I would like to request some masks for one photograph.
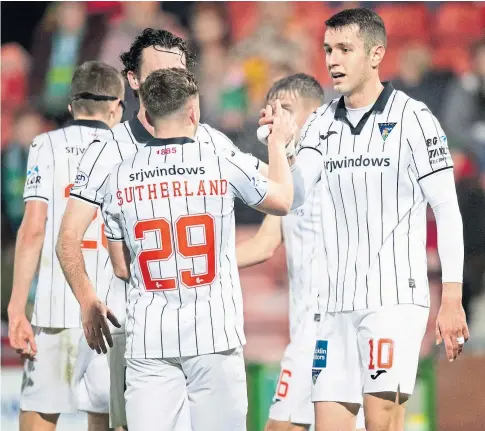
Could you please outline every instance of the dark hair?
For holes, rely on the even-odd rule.
[[[173,113],[182,108],[189,98],[193,97],[199,93],[198,84],[193,74],[187,70],[182,68],[170,68],[155,71],[150,74],[140,88],[140,96],[147,111],[152,119],[158,119]]]
[[[294,93],[301,97],[315,99],[324,104],[324,91],[318,81],[312,76],[302,73],[298,73],[283,78],[275,82],[266,95],[266,103],[278,97],[285,92],[289,92]]]
[[[140,35],[137,36],[130,47],[129,51],[121,53],[120,58],[124,66],[121,74],[126,78],[129,71],[133,72],[139,76],[142,54],[143,49],[150,47],[159,47],[168,50],[178,48],[185,58],[185,63],[187,67],[191,67],[194,63],[194,56],[187,46],[187,42],[166,30],[157,30],[150,28],[145,28]]]
[[[337,29],[348,26],[355,25],[359,26],[359,32],[363,37],[366,49],[368,53],[373,46],[380,45],[386,47],[387,43],[387,38],[385,25],[381,17],[372,10],[364,8],[354,8],[341,11],[334,15],[325,22],[327,28]]]
[[[84,93],[88,93],[98,96],[109,96],[123,99],[124,95],[124,82],[120,72],[113,67],[105,63],[97,61],[87,61],[80,65],[75,71],[72,78],[70,95],[71,99],[75,99],[75,96]],[[102,113],[106,108],[107,102],[80,98],[82,99],[71,100],[71,106],[73,113],[82,113],[90,116],[98,113]]]

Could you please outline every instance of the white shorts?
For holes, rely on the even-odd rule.
[[[126,359],[127,366],[126,379],[127,388],[125,393],[128,427],[129,431],[144,431],[154,429],[154,423],[157,431],[242,431],[246,431],[247,395],[245,369],[242,346],[224,352],[184,358],[156,359]]]
[[[421,344],[426,329],[429,312],[428,308],[410,304],[402,304],[373,309],[325,314],[319,326],[313,362],[312,376],[314,384],[312,394],[312,401],[331,401],[363,404],[363,393],[390,392],[413,393],[415,383]]]
[[[78,399],[78,409],[82,411],[107,414],[109,413],[109,393],[110,377],[108,364],[105,355],[98,354],[90,348],[84,336],[82,336],[79,342],[78,352],[74,376],[74,383],[76,387]]]
[[[108,374],[107,366],[102,366],[103,360],[96,358],[81,358],[81,362],[86,364],[82,372],[78,363],[78,355],[80,340],[84,340],[83,330],[79,328],[60,329],[33,327],[37,349],[37,354],[34,361],[26,360],[24,364],[24,371],[21,392],[20,409],[24,411],[32,411],[49,414],[76,413],[79,407],[79,400],[82,399],[82,409],[91,412],[107,412],[106,406],[90,403],[104,397],[96,392],[106,392],[106,388],[101,385],[93,385],[92,382],[101,382]]]
[[[108,350],[108,358],[110,374],[110,402],[109,406],[110,420],[110,427],[113,428],[119,427],[127,425],[125,405],[125,390],[126,362],[124,357],[126,346],[126,338],[124,333],[112,333],[113,343],[113,347]]]
[[[313,355],[315,344],[317,324],[314,313],[308,313],[306,320],[301,324],[292,340],[285,350],[283,358],[281,362],[281,371],[272,405],[269,412],[269,418],[277,421],[290,422],[296,424],[314,424],[314,407],[311,400],[312,383],[311,374]]]

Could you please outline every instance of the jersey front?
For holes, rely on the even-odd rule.
[[[32,319],[32,325],[53,328],[76,328],[81,326],[81,322],[79,305],[66,281],[55,252],[55,248],[62,220],[71,188],[75,181],[85,181],[77,173],[77,168],[83,154],[87,152],[91,142],[104,141],[111,132],[107,125],[99,121],[77,120],[69,126],[37,136],[31,145],[29,152],[27,176],[24,193],[24,200],[40,200],[48,203],[48,212],[43,245],[36,283],[35,303]],[[96,291],[106,288],[109,280],[105,271],[109,264],[109,259],[103,234],[102,220],[98,211],[88,229],[82,242],[83,253],[86,264],[86,271]]]
[[[75,183],[71,192],[71,197],[82,200],[96,207],[101,206],[106,192],[106,181],[113,167],[132,156],[145,146],[152,137],[135,115],[133,119],[116,125],[112,130],[112,134],[107,139],[94,142],[85,153],[79,165],[79,176],[82,180]],[[125,282],[115,277],[110,262],[108,263],[111,281],[107,290],[100,296],[117,317],[120,323],[124,324],[126,317],[126,297],[128,288]],[[232,142],[220,132],[207,125],[203,124],[198,127],[197,135],[202,145],[214,151],[216,147],[232,149],[238,151]]]
[[[127,336],[126,358],[163,358],[199,355],[224,351],[244,344],[242,297],[235,253],[234,197],[239,197],[250,206],[258,205],[266,196],[267,182],[258,172],[256,160],[251,156],[229,149],[223,149],[225,136],[221,135],[214,140],[215,148],[204,143],[200,133],[195,141],[188,138],[155,139],[145,148],[115,168],[110,177],[103,207],[106,224],[105,232],[110,241],[124,240],[130,253],[132,282],[128,293],[126,330]]]
[[[319,311],[319,302],[326,305],[329,287],[327,273],[324,263],[321,212],[321,193],[320,188],[321,182],[318,182],[302,206],[293,210],[286,216],[282,217],[282,231],[286,254],[289,284],[289,316],[290,338],[293,342],[299,333],[298,328],[307,321],[309,312],[312,316]]]
[[[390,84],[385,84],[384,89],[374,105],[357,124],[351,124],[347,117],[343,97],[321,107],[310,117],[303,132],[298,157],[306,161],[305,169],[316,173],[309,181],[314,183],[321,178],[322,216],[324,248],[330,281],[330,292],[326,307],[329,312],[356,310],[405,303],[429,306],[426,253],[426,201],[419,181],[434,173],[453,167],[446,137],[437,120],[424,104],[410,98],[402,92],[394,90]]]

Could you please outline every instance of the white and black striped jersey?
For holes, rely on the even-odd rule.
[[[453,166],[445,135],[437,120],[425,105],[392,88],[387,82],[373,107],[354,126],[348,119],[343,97],[319,108],[309,119],[302,133],[297,162],[305,183],[310,186],[321,178],[322,224],[325,256],[330,280],[330,292],[326,309],[331,312],[364,309],[393,304],[410,303],[426,306],[430,304],[427,276],[426,243],[426,200],[420,184],[428,176]]]
[[[231,149],[224,149],[226,138],[221,134],[213,138],[213,146],[204,143],[204,133],[198,133],[195,141],[189,138],[154,139],[143,149],[116,167],[109,178],[103,208],[106,225],[105,231],[109,240],[124,240],[130,252],[132,285],[128,293],[126,330],[127,338],[126,358],[160,358],[192,356],[224,351],[244,344],[242,296],[235,253],[234,198],[238,197],[249,205],[257,205],[265,198],[268,181],[258,173],[258,163],[254,157]]]
[[[77,168],[82,156],[87,150],[90,143],[105,141],[111,134],[109,127],[100,121],[86,120],[78,120],[66,127],[40,135],[34,139],[29,151],[27,176],[24,193],[24,200],[40,200],[48,203],[48,214],[44,240],[38,272],[35,301],[32,324],[40,327],[61,328],[75,328],[81,325],[79,305],[66,281],[55,252],[55,247],[71,187],[75,181],[80,182],[85,180],[77,174]],[[102,218],[98,211],[87,231],[82,244],[87,273],[96,291],[108,283],[105,272],[109,261],[106,240],[103,236]]]
[[[110,138],[92,144],[86,152],[79,165],[79,177],[83,179],[75,183],[71,191],[71,197],[82,200],[97,207],[102,204],[106,190],[106,181],[113,167],[124,160],[131,157],[147,144],[152,137],[135,115],[133,119],[119,124],[114,127]],[[110,266],[111,276],[111,283],[102,298],[117,317],[120,323],[124,323],[126,316],[125,310],[127,287],[123,281],[115,277]],[[221,149],[226,148],[237,151],[237,147],[223,134],[207,125],[200,125],[197,132],[197,136],[203,146],[207,147],[214,151],[216,146]],[[117,330],[112,326],[113,331]]]
[[[290,338],[292,342],[300,333],[297,328],[307,320],[308,313],[319,314],[319,302],[326,306],[329,287],[327,273],[324,261],[321,215],[321,182],[318,182],[302,206],[293,210],[286,216],[282,218],[282,231],[286,254],[289,284],[289,320]]]

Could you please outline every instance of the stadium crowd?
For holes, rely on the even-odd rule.
[[[76,66],[86,60],[100,60],[121,69],[119,54],[144,27],[164,28],[190,41],[197,55],[195,72],[200,83],[203,121],[223,131],[243,150],[266,160],[266,149],[257,142],[255,134],[259,112],[265,93],[274,81],[288,74],[305,72],[316,76],[325,87],[327,101],[337,96],[329,86],[322,43],[325,19],[340,8],[355,6],[359,2],[280,2],[277,6],[272,2],[114,2],[95,1],[47,3],[43,17],[32,30],[30,47],[12,41],[1,45],[2,67],[1,88],[2,222],[2,320],[6,320],[6,308],[10,294],[14,240],[22,218],[24,205],[22,197],[29,144],[37,134],[63,125],[70,117],[67,108],[71,77]],[[426,103],[438,118],[447,134],[454,161],[460,207],[463,218],[465,245],[464,304],[474,335],[485,334],[485,321],[473,310],[485,302],[485,5],[477,2],[462,4],[452,2],[414,3],[367,3],[375,8],[386,23],[390,48],[386,54],[381,75],[409,95]],[[428,226],[429,271],[431,284],[439,290],[440,273],[435,225],[430,211]],[[259,223],[262,217],[258,212],[239,205],[236,214],[237,223]],[[137,100],[127,85],[125,120],[137,111]]]

